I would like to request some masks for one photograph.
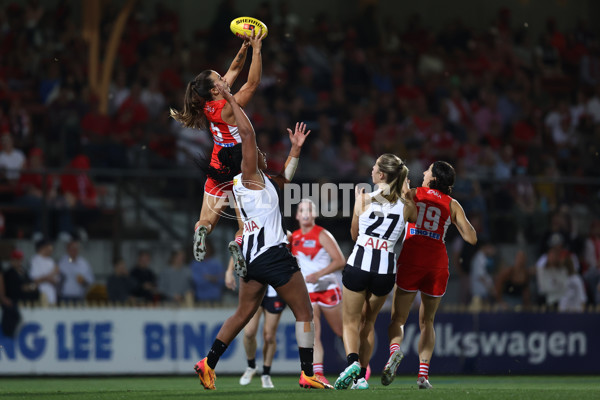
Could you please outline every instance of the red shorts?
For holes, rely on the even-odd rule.
[[[325,291],[309,293],[311,303],[317,303],[322,306],[327,307],[332,307],[338,305],[341,301],[341,291],[339,287],[334,288]]]
[[[399,288],[405,291],[410,292],[420,291],[424,294],[435,297],[442,297],[445,293],[449,276],[449,268],[427,268],[406,264],[399,264],[396,279],[396,283]]]
[[[228,192],[232,191],[232,182],[220,183],[213,179],[207,176],[204,191],[208,194],[215,197],[226,197]],[[224,147],[217,145],[213,145],[213,149],[212,151],[210,165],[216,168],[220,168],[221,164],[218,159],[218,152]]]
[[[232,188],[232,182],[220,183],[207,176],[204,189],[205,193],[215,197],[223,198],[227,196],[227,192],[231,192]]]

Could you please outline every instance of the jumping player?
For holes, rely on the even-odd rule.
[[[449,225],[453,223],[464,240],[473,245],[477,242],[476,231],[466,217],[464,211],[459,202],[449,196],[455,180],[455,171],[451,165],[443,161],[435,161],[424,173],[423,187],[411,189],[408,196],[414,201],[418,209],[418,220],[408,224],[402,249],[398,260],[397,287],[394,296],[391,320],[388,330],[390,341],[390,357],[385,366],[381,379],[383,385],[389,385],[393,380],[398,366],[403,356],[400,349],[404,333],[404,326],[417,291],[421,291],[421,303],[419,311],[419,326],[421,332],[418,347],[420,363],[417,384],[420,390],[433,388],[428,379],[430,362],[435,343],[434,318],[442,297],[445,293],[449,275],[447,254],[444,240]]]
[[[398,156],[391,154],[384,154],[377,159],[372,171],[372,179],[379,189],[367,195],[363,189],[355,188],[356,200],[351,228],[351,236],[356,243],[343,272],[343,339],[347,357],[348,366],[340,375],[333,386],[337,389],[346,389],[354,380],[353,389],[368,389],[368,382],[364,379],[374,344],[374,324],[379,312],[395,283],[396,263],[395,245],[403,232],[406,221],[416,222],[417,215],[415,204],[403,198],[403,193],[409,189],[406,183],[408,169]]]
[[[233,84],[244,66],[248,47],[252,46],[253,52],[247,81],[234,96],[237,103],[242,107],[246,106],[258,88],[261,78],[262,70],[261,47],[265,35],[260,28],[257,34],[253,31],[251,36],[246,38],[226,74],[222,76],[212,70],[205,70],[188,83],[184,97],[183,111],[171,110],[171,116],[186,127],[201,129],[210,129],[214,143],[209,166],[209,170],[218,171],[222,169],[222,160],[226,155],[219,155],[221,150],[228,149],[242,142],[231,105],[222,96],[216,86],[217,82],[224,85],[229,89]],[[229,182],[218,182],[211,174],[207,174],[202,206],[199,218],[195,225],[193,253],[196,261],[202,261],[206,253],[206,237],[214,228],[227,204],[227,191],[232,189]],[[241,242],[241,225],[235,240],[229,246],[236,264],[236,268],[244,268],[236,263],[244,262],[239,255],[239,246]]]
[[[280,174],[272,179],[265,175],[263,171],[266,167],[266,158],[256,145],[256,138],[252,125],[225,84],[218,84],[217,88],[221,94],[232,107],[242,141],[242,158],[230,162],[222,167],[235,171],[242,171],[233,178],[233,192],[244,222],[243,241],[243,252],[247,266],[246,274],[240,280],[239,303],[235,313],[224,322],[207,356],[195,365],[195,369],[203,386],[207,389],[215,389],[215,375],[214,368],[229,344],[235,338],[256,312],[264,296],[268,285],[273,287],[294,313],[296,320],[296,334],[302,371],[299,382],[301,387],[323,389],[332,387],[313,374],[313,364],[314,328],[312,310],[308,293],[297,263],[287,247],[287,238],[282,226],[278,189],[291,179],[295,171],[301,148],[308,133],[304,124],[297,124],[294,132],[288,129],[290,140],[292,145],[289,156],[294,160]]]
[[[296,257],[305,280],[313,308],[315,333],[314,358],[313,368],[315,374],[319,374],[322,381],[327,381],[323,374],[323,346],[321,340],[321,328],[320,321],[322,313],[335,334],[342,337],[342,313],[341,306],[342,294],[336,277],[333,273],[343,268],[345,264],[345,259],[335,239],[329,231],[315,224],[315,220],[317,213],[315,203],[308,199],[303,199],[298,206],[296,217],[301,228],[292,233],[291,244],[292,254]]]

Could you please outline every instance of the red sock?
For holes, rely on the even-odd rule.
[[[240,246],[242,246],[242,242],[243,236],[236,236],[235,238],[235,242]]]
[[[397,343],[392,343],[390,346],[390,357],[396,350],[400,349],[400,345]]]
[[[428,379],[429,364],[427,363],[420,363],[419,372],[418,377],[425,377],[425,379]]]
[[[313,363],[313,370],[315,374],[323,375],[323,364],[321,363]]]

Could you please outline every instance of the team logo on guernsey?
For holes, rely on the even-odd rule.
[[[255,231],[260,229],[260,228],[256,222],[252,220],[244,222],[244,233],[252,233]]]
[[[388,246],[388,241],[384,240],[380,240],[376,238],[368,238],[364,246],[367,247],[371,247],[375,249],[380,250],[389,251]]]
[[[435,196],[439,198],[440,199],[442,199],[442,195],[437,191],[432,189],[429,189],[427,192],[427,194],[430,194]]]

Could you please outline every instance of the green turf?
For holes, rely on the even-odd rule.
[[[578,400],[591,399],[600,399],[600,377],[535,376],[433,376],[430,381],[434,386],[433,390],[417,390],[415,377],[400,376],[388,387],[382,386],[377,375],[370,379],[371,389],[361,391],[326,391],[306,390],[299,387],[297,378],[288,376],[273,376],[273,382],[277,389],[265,390],[260,387],[260,379],[255,377],[251,385],[243,387],[238,384],[238,377],[221,376],[217,378],[217,391],[204,391],[194,376],[186,377],[172,377],[66,378],[57,377],[39,378],[22,378],[4,377],[0,378],[0,400],[15,399],[76,399],[80,400],[99,399],[175,399],[179,400],[204,398],[223,399],[271,399],[275,400],[318,399],[324,398],[337,399],[367,399],[372,400],[403,399],[425,399],[432,400],[475,399],[498,400],[510,399],[521,400],[574,399]]]

